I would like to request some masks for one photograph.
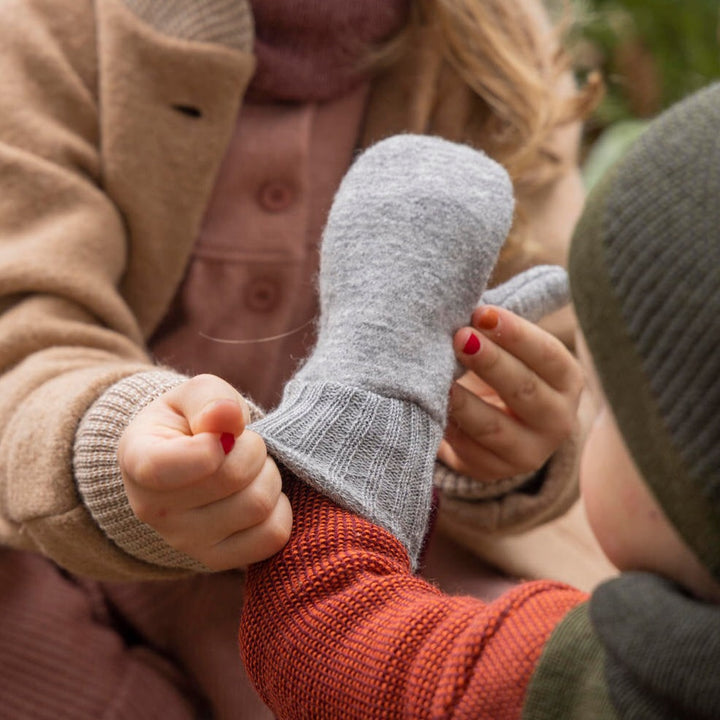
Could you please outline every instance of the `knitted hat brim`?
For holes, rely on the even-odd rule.
[[[717,503],[702,492],[703,482],[701,478],[692,478],[663,419],[649,383],[642,360],[629,333],[619,300],[611,281],[604,239],[606,235],[606,218],[615,211],[610,190],[623,169],[622,164],[609,173],[593,191],[574,234],[569,261],[571,292],[579,324],[591,354],[604,393],[629,451],[644,480],[681,536],[716,578],[720,578],[720,511]]]

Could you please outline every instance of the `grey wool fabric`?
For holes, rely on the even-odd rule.
[[[570,278],[575,309],[605,393],[633,459],[671,522],[716,578],[720,576],[720,306],[720,84],[715,84],[681,102],[657,119],[591,195],[573,239],[570,258]]]
[[[446,419],[448,394],[457,365],[452,345],[453,331],[466,324],[485,287],[512,221],[514,205],[511,182],[503,168],[478,150],[430,136],[398,135],[374,145],[356,159],[337,192],[323,237],[319,283],[321,310],[316,348],[286,387],[279,408],[250,427],[262,435],[271,454],[294,473],[347,508],[360,513],[389,530],[403,542],[415,564],[427,529],[434,462]],[[519,285],[507,298],[525,297],[517,306],[554,305],[560,294],[546,291],[544,282]]]
[[[480,305],[488,304],[501,306],[533,322],[540,320],[543,316],[560,308],[568,303],[569,293],[569,284],[567,274],[563,268],[553,265],[537,265],[510,279],[501,285],[486,291],[482,295]]]

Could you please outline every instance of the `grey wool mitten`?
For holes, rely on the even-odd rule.
[[[543,316],[566,305],[569,300],[569,282],[567,273],[564,268],[554,265],[538,265],[521,273],[502,284],[483,293],[480,304],[499,305],[533,322],[539,321]]]
[[[317,345],[287,386],[277,409],[250,427],[264,437],[270,454],[302,479],[343,506],[361,514],[389,530],[404,543],[415,566],[427,529],[435,458],[446,420],[448,394],[457,366],[452,344],[452,334],[466,323],[483,292],[511,223],[514,205],[512,185],[504,169],[481,152],[439,138],[415,135],[398,135],[374,145],[358,157],[339,186],[323,237],[319,282],[320,314]],[[521,288],[510,296],[524,296]]]

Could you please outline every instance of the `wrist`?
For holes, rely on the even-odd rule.
[[[129,503],[117,457],[118,444],[123,433],[138,412],[168,391],[186,381],[188,377],[169,371],[160,369],[128,376],[109,387],[90,407],[79,424],[74,443],[73,468],[78,493],[100,530],[127,554],[150,564],[187,570],[202,571],[207,569],[192,558],[171,548],[156,531],[136,517]]]

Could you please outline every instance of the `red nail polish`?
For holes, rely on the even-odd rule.
[[[235,438],[233,434],[227,432],[223,432],[220,437],[220,442],[224,451],[226,455],[230,453],[234,446],[235,442]]]
[[[495,308],[484,308],[481,312],[478,318],[477,324],[480,329],[490,330],[496,328],[499,322],[499,314]]]
[[[463,349],[463,353],[470,355],[474,354],[478,352],[481,346],[480,340],[475,334],[471,334],[468,338]]]

